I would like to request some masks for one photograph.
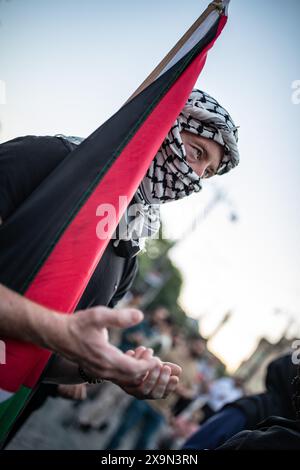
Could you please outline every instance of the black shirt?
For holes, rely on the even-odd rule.
[[[300,420],[292,420],[279,417],[271,417],[259,425],[256,430],[250,431],[246,430],[239,433],[234,436],[216,450],[267,450],[300,450]]]
[[[239,399],[234,402],[230,403],[223,408],[234,407],[240,409],[247,419],[246,426],[247,429],[255,429],[258,424],[271,416],[280,416],[289,419],[294,419],[296,415],[293,403],[293,393],[294,395],[293,379],[297,373],[297,365],[293,364],[291,355],[287,354],[272,361],[267,368],[266,381],[266,392],[259,394],[246,396]]]
[[[61,138],[48,136],[25,136],[0,144],[0,217],[4,223],[33,191],[37,190],[42,181],[57,167],[70,152],[75,149],[76,145]],[[131,286],[137,270],[137,258],[122,257],[117,254],[111,241],[105,251],[90,281],[85,290],[77,308],[82,309],[96,305],[106,305],[112,307],[119,301]]]

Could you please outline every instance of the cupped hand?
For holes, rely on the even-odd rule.
[[[157,399],[166,398],[171,393],[175,391],[179,382],[179,378],[182,370],[178,365],[168,362],[163,362],[157,357],[153,357],[153,350],[142,346],[140,346],[135,351],[131,350],[127,351],[126,356],[141,360],[150,360],[154,361],[155,365],[152,369],[147,371],[141,379],[139,383],[131,383],[128,378],[124,381],[115,381],[125,392],[139,399]]]

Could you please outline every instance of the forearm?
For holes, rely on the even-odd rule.
[[[77,384],[84,383],[84,380],[80,376],[78,372],[78,365],[73,362],[66,359],[60,356],[55,356],[55,357],[47,371],[43,381],[47,383],[64,384],[70,385],[71,384]]]
[[[44,347],[56,351],[59,343],[62,339],[65,329],[65,316],[51,311],[17,294],[4,286],[0,284],[0,337],[14,339],[32,343],[38,346]]]
[[[83,311],[77,311],[75,315],[61,314],[38,305],[0,285],[0,339],[10,338],[29,342],[48,349],[63,356],[74,363],[79,364],[90,377],[101,377],[111,380],[122,380],[135,385],[140,379],[155,368],[156,362],[152,357],[140,358],[131,357],[109,343],[107,329],[112,327],[127,328],[134,326],[143,319],[142,313],[134,309],[113,310],[103,306],[94,307]]]

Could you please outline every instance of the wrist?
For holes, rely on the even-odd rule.
[[[53,351],[60,354],[67,355],[71,352],[68,347],[70,343],[69,338],[69,323],[71,320],[71,315],[67,314],[53,312],[49,312],[49,317],[47,322],[42,329],[44,334],[44,341],[47,347]]]
[[[29,319],[30,329],[34,337],[33,342],[40,345],[40,346],[51,350],[54,352],[61,352],[61,347],[66,341],[66,333],[67,329],[66,325],[69,315],[55,312],[36,304],[32,304],[29,313]]]

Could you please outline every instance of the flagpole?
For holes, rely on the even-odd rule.
[[[173,58],[185,43],[189,40],[192,35],[206,19],[209,15],[209,14],[215,10],[221,12],[223,8],[223,0],[216,0],[211,2],[206,9],[187,31],[169,52],[149,75],[136,90],[125,103],[126,104],[146,88],[159,76],[162,71]]]

